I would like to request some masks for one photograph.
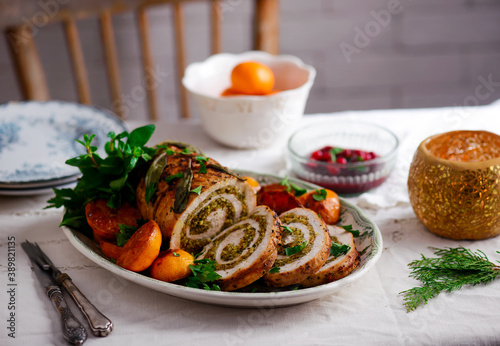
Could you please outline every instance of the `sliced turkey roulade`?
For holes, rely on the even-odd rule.
[[[349,274],[359,265],[360,257],[355,248],[353,235],[339,226],[328,226],[330,236],[333,242],[332,251],[325,263],[317,272],[310,276],[305,280],[301,282],[301,285],[307,287],[315,286],[332,282],[341,279]],[[340,247],[344,245],[344,249]]]
[[[197,153],[192,153],[187,149],[180,150],[173,147],[166,147],[165,151],[157,156],[145,177],[140,182],[137,189],[137,204],[144,218],[150,220],[155,220],[159,225],[164,238],[170,238],[170,248],[177,249],[183,249],[194,254],[200,251],[214,237],[222,230],[233,224],[253,211],[256,205],[256,198],[251,186],[241,178],[220,165],[215,161]]]
[[[315,272],[320,269],[328,257],[331,241],[326,224],[320,219],[316,213],[309,209],[303,208],[295,208],[280,215],[279,217],[282,224],[282,239],[281,244],[278,250],[278,255],[271,272],[266,274],[264,278],[267,284],[276,287],[282,287],[294,284],[299,283]]]
[[[280,222],[276,213],[266,206],[258,206],[249,216],[219,233],[204,249],[198,258],[204,258],[212,260],[216,263],[216,272],[222,277],[217,281],[222,290],[231,291],[248,285],[260,278],[270,270],[277,256],[280,237]]]

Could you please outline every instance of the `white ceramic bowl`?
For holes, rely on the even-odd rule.
[[[270,146],[286,139],[296,127],[298,121],[303,115],[306,102],[316,74],[315,68],[305,64],[296,57],[288,55],[273,55],[258,51],[250,51],[240,54],[230,54],[224,53],[214,55],[202,62],[190,64],[186,69],[182,83],[193,99],[202,121],[203,128],[211,138],[222,144],[237,148],[258,148]],[[267,96],[243,96],[221,97],[220,94],[231,85],[230,77],[233,67],[241,62],[251,60],[263,63],[271,68],[275,76],[275,89],[283,91]]]

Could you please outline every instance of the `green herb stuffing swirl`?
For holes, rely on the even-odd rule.
[[[259,229],[257,229],[250,223],[246,222],[233,227],[230,232],[227,232],[215,240],[212,247],[206,253],[205,258],[213,260],[217,263],[217,270],[225,270],[232,269],[252,255],[256,249],[263,241],[267,227],[267,221],[264,217],[257,215],[253,215],[248,219],[257,221]],[[244,235],[240,240],[238,244],[229,244],[225,246],[221,253],[221,260],[231,263],[222,264],[217,262],[216,255],[218,249],[224,240],[233,233],[238,231],[243,229]],[[253,241],[256,236],[256,232],[258,233],[257,238],[254,243]]]
[[[214,199],[207,204],[202,203],[192,212],[186,218],[187,222],[182,229],[181,234],[181,245],[184,250],[193,253],[197,253],[206,245],[210,242],[210,238],[190,239],[187,236],[187,232],[189,228],[190,234],[198,235],[206,233],[211,227],[211,222],[206,219],[214,210],[224,209],[226,212],[226,219],[221,228],[215,233],[217,233],[222,229],[226,228],[238,221],[235,218],[235,208],[231,201],[223,197],[212,199],[215,197],[224,194],[229,194],[233,195],[241,202],[242,208],[240,218],[248,215],[248,207],[245,201],[244,194],[232,186],[227,186],[214,191],[205,199],[208,200]]]
[[[309,222],[308,218],[304,216],[300,216],[289,214],[280,217],[282,224],[289,226],[293,233],[287,236],[293,236],[293,242],[284,246],[280,246],[278,249],[278,256],[285,256],[284,258],[277,259],[274,264],[274,267],[281,267],[293,262],[300,258],[305,256],[311,251],[316,238],[316,234],[313,227]],[[307,246],[303,249],[297,253],[290,256],[286,256],[286,248],[296,246],[301,244],[305,240],[305,236],[300,229],[289,225],[293,223],[300,223],[304,225],[309,233],[309,237]]]

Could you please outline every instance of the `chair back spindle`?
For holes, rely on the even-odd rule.
[[[25,99],[31,100],[44,101],[50,98],[46,77],[38,52],[35,42],[31,33],[31,29],[27,24],[14,27],[10,27],[5,30],[5,34],[9,43],[10,52],[13,58],[14,66],[22,93]]]
[[[121,82],[118,57],[114,32],[112,21],[112,13],[108,10],[106,10],[101,13],[100,18],[101,34],[103,46],[105,64],[106,65],[111,97],[113,105],[113,109],[117,115],[123,118],[124,114],[122,95]]]
[[[85,104],[91,104],[91,97],[90,88],[87,71],[85,63],[77,26],[75,20],[71,18],[64,20],[64,27],[66,35],[66,39],[71,59],[72,66],[78,94],[79,102]]]
[[[73,2],[69,5],[61,4],[56,11],[50,15],[45,24],[62,23],[77,93],[78,101],[83,104],[92,104],[92,99],[88,73],[76,20],[94,16],[99,20],[103,54],[113,111],[123,119],[127,114],[123,97],[117,47],[113,25],[113,15],[127,11],[133,11],[136,16],[148,113],[151,120],[160,120],[160,111],[158,107],[157,79],[150,32],[150,24],[147,10],[152,6],[167,4],[172,7],[172,19],[175,42],[175,51],[177,70],[177,86],[180,109],[180,115],[185,118],[190,117],[188,95],[181,82],[187,64],[186,51],[186,39],[184,9],[184,3],[192,0],[132,0],[125,2],[118,0],[102,0],[96,3]],[[12,6],[12,11],[5,11],[10,15],[0,15],[0,23],[6,35],[23,98],[29,100],[48,100],[50,97],[46,74],[39,56],[28,18],[35,19],[41,12],[27,1],[6,2],[11,0],[0,0],[0,6]],[[255,0],[254,31],[254,49],[277,53],[278,49],[279,0]],[[204,0],[209,2],[211,25],[210,32],[211,54],[222,52],[222,23],[225,0]],[[37,31],[44,28],[34,27]],[[18,18],[11,14],[18,13]]]
[[[155,121],[159,119],[159,113],[157,105],[156,87],[155,83],[154,68],[154,64],[150,39],[149,20],[145,7],[140,7],[137,12],[137,17],[142,55],[143,67],[145,78],[145,82],[146,94],[148,102],[150,118]]]

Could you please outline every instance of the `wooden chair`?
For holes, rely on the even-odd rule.
[[[151,84],[153,80],[151,74],[153,63],[148,17],[146,10],[150,6],[163,4],[172,6],[179,90],[181,115],[186,118],[190,116],[186,91],[181,84],[186,62],[185,22],[183,8],[184,2],[193,0],[88,0],[83,1],[55,0],[40,1],[36,0],[0,0],[0,24],[8,40],[23,98],[27,100],[48,100],[50,96],[45,73],[37,51],[31,30],[35,27],[38,29],[50,23],[59,22],[63,24],[77,91],[79,102],[85,104],[91,104],[90,88],[76,21],[94,16],[100,20],[102,42],[110,89],[114,111],[123,118],[123,109],[119,101],[122,94],[117,52],[112,22],[112,15],[129,11],[135,11],[136,15],[142,52],[142,62],[145,79],[150,84],[146,86],[148,107],[151,120],[159,120],[156,90]],[[254,49],[262,50],[275,54],[279,51],[279,0],[253,0],[255,12],[254,17]],[[222,16],[220,11],[229,4],[228,0],[203,0],[211,2],[211,49],[213,54],[221,51]]]

